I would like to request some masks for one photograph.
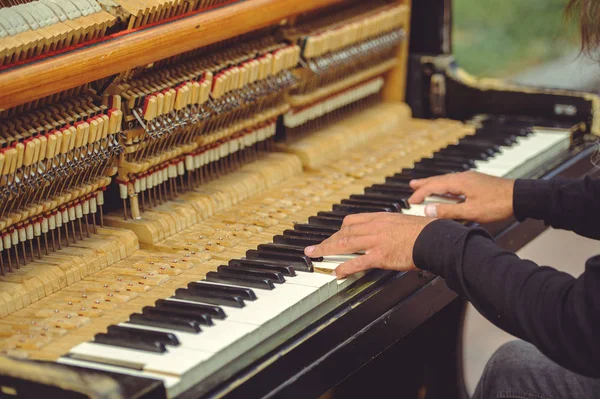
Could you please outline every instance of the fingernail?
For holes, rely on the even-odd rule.
[[[337,270],[333,270],[331,273],[332,276],[337,276],[336,271]]]
[[[310,246],[306,248],[305,249],[305,254],[308,255],[309,255],[314,252],[315,246]]]
[[[427,204],[425,208],[425,215],[428,217],[437,217],[437,205],[435,204]]]

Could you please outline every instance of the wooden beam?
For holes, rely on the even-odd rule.
[[[55,57],[14,68],[0,73],[0,111],[124,71],[240,35],[255,30],[279,23],[283,20],[304,12],[342,2],[343,0],[247,0],[126,35]]]

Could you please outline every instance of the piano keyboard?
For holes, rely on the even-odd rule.
[[[365,187],[363,194],[352,194],[332,204],[331,209],[314,213],[304,221],[282,231],[278,224],[268,230],[280,230],[278,234],[239,257],[233,257],[227,251],[213,260],[216,270],[207,272],[204,279],[189,282],[186,286],[176,289],[174,295],[158,299],[129,316],[128,320],[108,326],[106,333],[97,334],[93,340],[79,344],[57,361],[61,363],[160,379],[174,395],[190,387],[192,383],[203,379],[261,341],[329,299],[361,277],[363,273],[338,281],[329,273],[340,264],[358,255],[333,256],[322,259],[310,259],[303,255],[304,247],[318,243],[338,230],[346,215],[367,212],[397,212],[423,216],[422,206],[411,206],[406,202],[411,193],[409,179],[471,169],[478,170],[489,164],[503,166],[505,176],[522,169],[523,159],[536,160],[567,145],[570,139],[569,132],[525,131],[517,137],[480,129],[475,135],[466,137],[418,161],[414,165],[387,177],[384,182]],[[508,158],[503,154],[518,154],[522,156]],[[190,234],[180,233],[189,239]]]

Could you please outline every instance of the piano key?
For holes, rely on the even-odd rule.
[[[142,315],[149,316],[165,317],[169,319],[178,320],[185,322],[189,322],[192,324],[196,323],[200,326],[208,326],[213,325],[212,319],[208,315],[204,314],[198,314],[193,312],[173,309],[158,308],[150,306],[147,306],[142,309]]]
[[[293,245],[297,246],[306,247],[320,244],[324,239],[313,239],[297,237],[293,237],[281,235],[277,235],[273,237],[273,242],[277,244]]]
[[[198,281],[194,282],[190,282],[188,285],[188,288],[197,290],[201,290],[204,292],[209,292],[217,294],[226,295],[233,295],[238,296],[243,299],[252,301],[256,299],[256,295],[253,290],[249,288],[241,287],[222,286],[220,285],[202,281]]]
[[[350,195],[350,200],[363,200],[371,201],[369,200],[378,201],[391,201],[396,204],[399,204],[401,209],[405,209],[411,207],[406,198],[399,198],[391,193],[390,195],[384,194],[373,193],[371,194],[362,194]]]
[[[145,339],[141,333],[139,337],[134,337],[130,335],[111,335],[103,333],[100,333],[95,335],[93,342],[99,344],[108,345],[116,347],[120,347],[139,350],[146,352],[163,353],[168,351],[163,343],[157,341]]]
[[[223,309],[220,307],[208,304],[188,303],[183,303],[179,302],[160,299],[155,302],[155,305],[157,308],[172,309],[172,308],[186,310],[193,310],[199,312],[203,312],[209,315],[214,319],[218,319],[222,320],[226,318],[226,315]]]
[[[338,231],[340,229],[323,226],[308,224],[301,224],[297,223],[295,224],[294,225],[294,230],[302,231],[306,231],[310,232],[313,231],[330,234],[331,235]]]
[[[334,213],[335,212],[324,211],[320,211],[317,213],[317,217],[324,217],[334,219],[336,219],[342,222],[343,222],[343,220],[346,215]]]
[[[248,276],[234,275],[215,272],[208,272],[206,275],[206,280],[211,282],[226,283],[234,284],[239,286],[272,290],[276,288],[275,287],[273,281],[266,279]]]
[[[310,263],[305,263],[303,258],[299,256],[287,255],[271,253],[272,257],[261,258],[262,254],[258,251],[251,250],[246,253],[247,258],[239,260],[231,260],[227,263],[231,266],[244,266],[262,270],[271,270],[279,272],[284,276],[292,277],[296,275],[295,268],[291,265],[292,263],[299,264],[301,268],[308,269],[312,266],[312,262],[307,257],[303,257]]]
[[[284,253],[272,252],[261,250],[250,250],[246,252],[246,259],[240,260],[233,260],[228,263],[233,264],[232,262],[243,264],[241,263],[248,264],[248,262],[255,264],[263,264],[269,266],[281,265],[282,264],[292,269],[289,273],[286,269],[285,275],[289,275],[293,276],[296,274],[294,270],[295,269],[308,272],[312,271],[312,262],[310,258],[304,255]]]
[[[291,237],[295,237],[311,239],[323,240],[331,236],[331,234],[327,233],[322,233],[313,231],[309,232],[305,231],[294,230],[286,229],[288,230],[284,230],[283,235],[286,236]]]
[[[178,320],[156,315],[146,315],[135,313],[131,315],[128,323],[138,325],[151,326],[167,328],[173,330],[195,333],[198,333],[202,331],[199,324],[187,321]]]
[[[342,222],[343,221],[338,218],[334,218],[321,216],[312,216],[308,218],[308,223],[314,225],[330,227],[337,228],[337,229],[341,228]]]
[[[341,204],[339,205],[333,205],[332,210],[336,213],[347,215],[362,213],[389,212],[392,212],[392,208],[380,206],[370,206]]]
[[[171,308],[160,308],[147,306],[142,309],[142,315],[158,316],[162,316],[171,318],[176,320],[189,321],[195,322],[202,326],[210,326],[214,324],[210,315],[198,312],[191,310],[187,310]]]
[[[158,332],[133,328],[126,327],[117,325],[112,325],[107,328],[107,335],[118,336],[140,337],[149,340],[151,340],[162,343],[162,344],[172,346],[179,346],[180,343],[175,334],[171,333]]]
[[[340,202],[343,205],[366,206],[380,206],[389,209],[389,212],[399,212],[403,208],[399,202],[392,202],[380,201],[361,199],[345,199]]]
[[[232,275],[251,278],[266,279],[272,281],[273,283],[280,284],[284,283],[286,281],[284,277],[281,273],[274,271],[264,271],[253,269],[248,266],[236,266],[238,267],[221,265],[216,269],[220,275]]]
[[[245,306],[245,302],[241,297],[233,295],[221,295],[210,292],[206,292],[189,288],[180,288],[175,291],[174,298],[183,299],[190,301],[205,303],[216,305],[226,305],[241,308]],[[237,281],[238,279],[231,279]]]
[[[300,255],[304,254],[305,247],[301,246],[297,246],[281,244],[276,244],[272,243],[270,244],[261,244],[257,246],[258,250],[262,251],[287,254]],[[313,261],[323,260],[321,258],[309,258]],[[311,269],[307,271],[312,271]]]

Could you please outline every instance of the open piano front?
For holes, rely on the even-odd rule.
[[[580,177],[592,173],[599,98],[591,94],[514,86],[468,76],[451,58],[451,1],[437,0],[408,1],[274,0],[221,1],[41,0],[0,9],[0,292],[0,397],[248,398],[261,397],[309,398],[328,392],[357,373],[379,374],[379,387],[351,384],[355,397],[381,396],[392,387],[400,397],[414,397],[423,386],[431,397],[458,398],[464,395],[461,364],[463,301],[447,288],[442,278],[423,272],[398,273],[376,270],[338,282],[329,272],[349,256],[307,259],[301,249],[334,233],[347,214],[384,211],[423,215],[423,207],[407,205],[409,179],[471,169],[498,176],[545,178],[556,176]],[[516,251],[546,228],[541,223],[512,221],[486,226],[504,248]]]

